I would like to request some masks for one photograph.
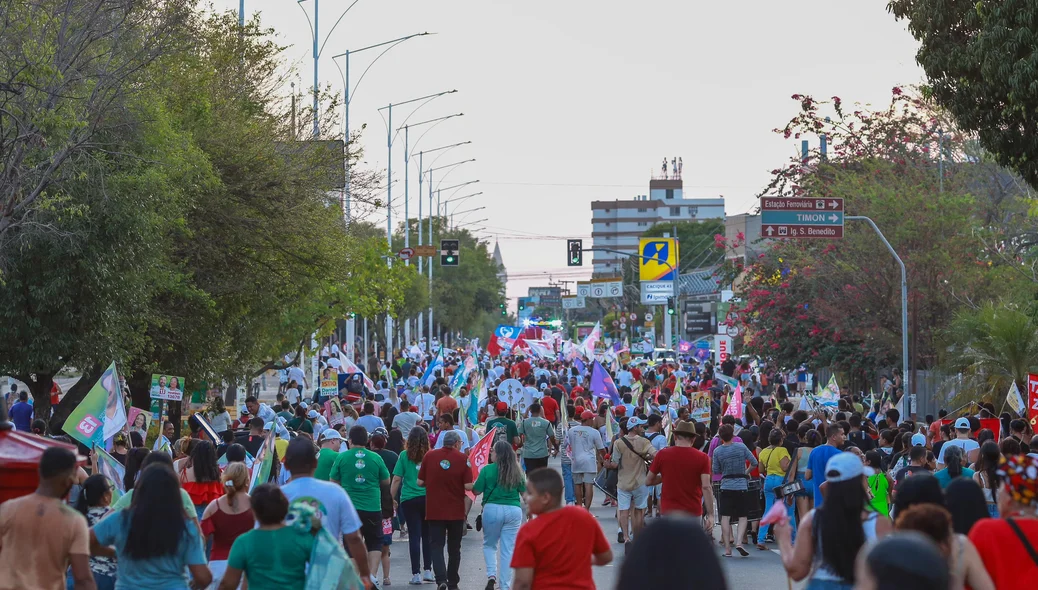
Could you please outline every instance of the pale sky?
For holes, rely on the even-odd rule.
[[[476,158],[445,177],[441,187],[480,179],[455,197],[482,190],[485,194],[458,203],[457,211],[486,206],[455,221],[459,224],[490,218],[469,226],[492,243],[498,238],[509,274],[508,297],[526,296],[527,287],[591,276],[590,255],[580,273],[565,267],[565,238],[580,237],[590,246],[592,200],[629,199],[648,192],[648,180],[664,156],[684,158],[685,198],[725,196],[728,216],[756,207],[755,195],[769,182],[769,170],[783,165],[800,145],[771,132],[796,114],[795,92],[885,106],[893,86],[920,83],[924,75],[913,59],[918,45],[885,8],[887,0],[765,0],[714,2],[679,0],[644,2],[572,0],[359,0],[334,31],[319,60],[321,83],[343,88],[331,56],[425,30],[438,35],[412,39],[384,54],[354,91],[350,115],[353,130],[366,123],[363,141],[368,167],[386,169],[386,132],[377,108],[450,89],[460,91],[429,103],[412,116],[411,123],[464,111],[429,132],[418,147],[428,149],[464,141],[474,142],[447,152],[435,165]],[[312,79],[311,33],[300,5],[313,17],[314,0],[245,0],[248,15],[259,11],[263,24],[274,27],[300,73],[298,84],[309,87]],[[394,226],[403,214],[403,134],[393,149]],[[320,9],[321,41],[353,0],[321,0]],[[351,57],[351,86],[379,51],[374,50]],[[411,216],[417,215],[417,161],[411,161]],[[394,128],[403,123],[409,107],[394,108]],[[239,0],[214,0],[216,8],[237,8]]]

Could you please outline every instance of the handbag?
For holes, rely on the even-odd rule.
[[[772,492],[780,497],[787,498],[791,497],[795,494],[803,489],[803,483],[795,479],[796,468],[798,459],[798,456],[793,456],[789,462],[784,477],[784,484],[774,487]]]

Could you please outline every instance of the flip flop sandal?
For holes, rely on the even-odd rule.
[[[743,557],[747,557],[750,555],[748,551],[743,547],[740,545],[735,547],[735,550],[739,552],[739,554]]]

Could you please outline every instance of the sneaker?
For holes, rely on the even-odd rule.
[[[414,574],[409,583],[411,585],[422,585],[423,583],[422,577],[421,574]]]
[[[622,532],[623,531],[621,531],[617,533],[617,542],[620,543],[624,543],[624,536]]]
[[[486,585],[484,590],[495,590],[495,586],[496,582],[495,578],[489,578]]]
[[[431,582],[435,583],[435,577],[431,570],[425,570],[424,574],[423,579],[426,582]]]

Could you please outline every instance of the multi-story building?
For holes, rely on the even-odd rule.
[[[591,203],[593,228],[592,235],[593,246],[613,249],[625,252],[635,253],[641,236],[654,225],[665,222],[724,219],[724,197],[685,199],[683,192],[683,184],[679,163],[670,174],[664,173],[662,177],[650,179],[648,195],[640,195],[631,200],[595,201]],[[607,276],[618,275],[625,257],[605,252],[593,252],[594,276]]]

